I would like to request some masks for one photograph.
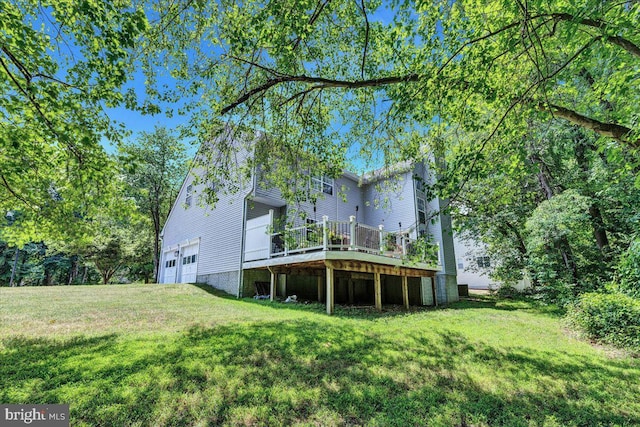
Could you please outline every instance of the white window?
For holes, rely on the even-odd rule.
[[[311,189],[316,192],[321,192],[329,195],[333,195],[334,182],[333,178],[325,176],[311,176]]]
[[[486,256],[482,256],[480,257],[476,257],[476,262],[479,268],[488,268],[491,266],[490,263],[490,257]]]
[[[187,208],[191,207],[192,205],[192,199],[193,187],[191,183],[190,185],[188,185],[186,189],[186,193],[185,204]]]
[[[196,261],[196,255],[194,254],[192,255],[186,256],[182,258],[182,264],[185,265],[186,265],[197,262]]]
[[[426,225],[427,221],[426,210],[426,202],[424,198],[418,197],[417,196],[416,202],[417,206],[418,218],[418,224],[421,224]]]

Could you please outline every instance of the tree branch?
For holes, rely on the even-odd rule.
[[[320,2],[317,8],[312,15],[309,20],[307,24],[308,27],[312,26],[318,18],[323,10],[331,0],[325,0],[324,2]],[[294,41],[293,50],[296,50],[302,40],[302,36],[298,36]]]
[[[0,175],[0,177],[5,188],[17,199],[21,201],[27,205],[31,208],[33,208],[32,204],[28,200],[24,198],[13,190],[7,181],[4,175]]]
[[[365,22],[365,37],[363,53],[362,61],[361,66],[361,78],[365,79],[364,78],[364,72],[366,60],[367,52],[369,41],[370,26],[365,6],[365,1],[361,0],[361,6],[362,12],[364,16]]]
[[[554,13],[550,15],[555,19],[561,21],[568,21],[575,22],[579,24],[596,28],[603,30],[609,25],[605,22],[597,19],[582,18],[578,18],[573,15],[566,13]],[[640,59],[640,47],[639,47],[629,40],[623,37],[615,35],[617,36],[603,36],[604,39],[622,48]]]
[[[564,107],[552,104],[543,104],[541,103],[537,105],[539,110],[549,112],[553,115],[564,119],[572,123],[593,131],[603,136],[608,137],[623,143],[628,144],[635,148],[640,148],[640,140],[629,140],[628,136],[632,133],[632,129],[622,125],[602,122],[583,115]]]
[[[401,83],[418,81],[420,77],[418,74],[410,74],[403,76],[393,76],[357,81],[341,80],[301,75],[294,76],[286,75],[279,77],[267,79],[267,81],[242,95],[233,102],[221,110],[221,114],[223,115],[239,106],[255,95],[265,92],[272,87],[281,83],[298,82],[317,85],[316,89],[332,88],[346,88],[353,89],[367,87],[375,87]]]

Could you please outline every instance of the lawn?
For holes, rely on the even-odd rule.
[[[0,289],[0,403],[69,403],[72,426],[340,425],[521,426],[551,426],[640,425],[640,359],[582,342],[565,330],[558,313],[526,303],[483,297],[435,310],[423,309],[405,313],[395,309],[379,314],[364,310],[339,310],[336,316],[328,317],[321,305],[296,305],[231,299],[193,285],[129,285]]]

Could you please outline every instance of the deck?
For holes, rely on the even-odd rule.
[[[374,227],[356,222],[354,216],[348,221],[330,221],[325,216],[321,222],[269,233],[271,219],[259,218],[253,223],[247,222],[247,248],[242,270],[259,269],[267,269],[270,273],[270,296],[274,298],[276,277],[280,274],[292,274],[318,277],[318,293],[326,295],[327,313],[332,314],[334,310],[334,271],[338,270],[353,273],[368,273],[373,275],[375,304],[376,308],[381,310],[381,275],[398,276],[402,278],[403,304],[408,308],[407,277],[432,277],[441,270],[440,259],[440,249],[438,245],[426,245],[418,240],[409,237],[410,233],[405,231],[387,232],[382,226]]]

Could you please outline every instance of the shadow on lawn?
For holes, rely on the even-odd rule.
[[[351,306],[347,304],[335,304],[334,317],[342,318],[369,319],[373,320],[377,318],[403,316],[412,313],[432,311],[442,309],[462,310],[467,309],[491,309],[505,311],[531,311],[554,317],[561,317],[566,313],[557,307],[549,305],[545,306],[535,301],[526,299],[508,299],[490,295],[476,295],[469,297],[463,297],[457,302],[449,304],[442,304],[437,307],[429,306],[410,306],[409,312],[405,310],[402,305],[392,304],[383,304],[383,312],[378,312],[373,305],[365,305]],[[289,310],[323,314],[327,313],[325,303],[312,302],[308,303],[285,303],[281,301],[256,300],[248,297],[240,299],[205,284],[194,284],[194,286],[214,296],[253,305],[281,310]]]
[[[639,385],[640,375],[636,362],[629,360],[612,360],[605,363],[581,355],[498,348],[472,341],[457,333],[425,334],[413,329],[400,338],[353,326],[306,321],[224,325],[212,328],[195,328],[160,342],[153,338],[124,339],[111,335],[94,338],[77,338],[66,341],[15,339],[5,340],[0,369],[0,401],[7,403],[70,403],[73,425],[282,425],[301,423],[315,425],[502,425],[509,426],[548,425],[640,425]]]
[[[238,298],[205,284],[194,284],[192,285],[214,296],[236,302],[278,310],[288,310],[320,314],[326,315],[326,304],[313,301],[303,301],[296,303],[286,303],[280,300],[273,301],[265,300],[260,300],[248,297],[242,298]],[[333,316],[339,318],[372,319],[387,317],[403,316],[412,313],[434,310],[434,307],[420,306],[411,306],[409,312],[405,311],[402,305],[392,304],[384,304],[382,312],[378,312],[373,305],[358,305],[336,304]]]

